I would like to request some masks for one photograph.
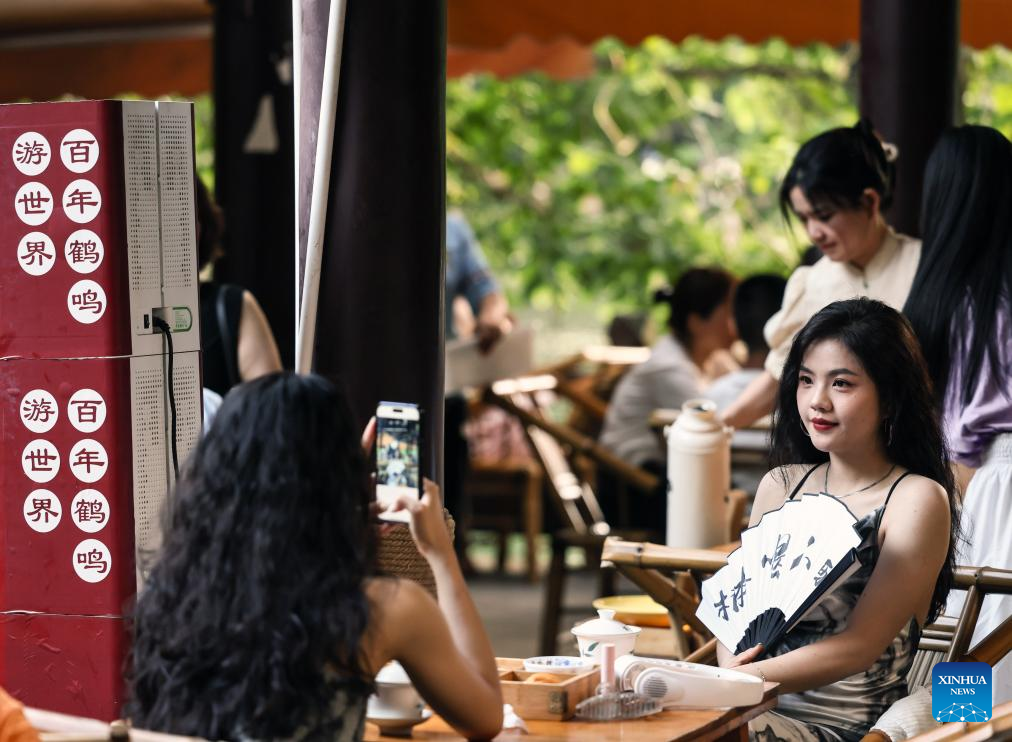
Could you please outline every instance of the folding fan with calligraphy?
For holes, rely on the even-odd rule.
[[[696,615],[726,647],[736,654],[760,643],[770,647],[860,566],[856,550],[862,540],[854,528],[857,520],[844,503],[831,495],[806,493],[763,515],[759,523],[743,531],[741,546],[729,555],[727,565],[701,584],[701,600]]]

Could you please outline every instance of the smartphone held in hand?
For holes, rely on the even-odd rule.
[[[415,404],[395,402],[380,402],[377,408],[376,466],[377,500],[381,509],[380,520],[409,523],[410,518],[407,511],[390,512],[390,508],[400,495],[407,495],[414,499],[420,498],[421,490],[420,451],[421,416],[419,407]]]

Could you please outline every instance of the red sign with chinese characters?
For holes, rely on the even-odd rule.
[[[0,611],[26,611],[98,616],[123,614],[136,588],[132,491],[132,446],[129,395],[121,394],[130,385],[130,358],[61,361],[24,359],[0,361],[0,483],[4,527],[0,533],[0,550],[6,555],[0,573]]]
[[[128,281],[122,114],[121,104],[110,101],[14,105],[0,106],[0,242],[5,247],[0,253],[0,356],[63,357],[124,355],[131,353]]]
[[[150,554],[160,545],[159,513],[172,479],[167,391],[171,382],[178,414],[170,422],[183,460],[199,435],[201,413],[191,105],[177,102],[87,101],[0,106],[0,622],[0,684],[25,703],[52,710],[109,719],[120,714],[126,635],[123,627],[138,585],[137,553]],[[165,342],[153,329],[153,316],[168,317],[175,351],[171,366],[164,363]]]

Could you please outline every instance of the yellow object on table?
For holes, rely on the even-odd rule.
[[[609,609],[615,611],[615,620],[635,626],[665,628],[670,626],[670,618],[667,610],[648,595],[624,595],[604,597],[594,600],[592,604],[595,609]]]

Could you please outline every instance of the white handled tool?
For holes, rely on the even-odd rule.
[[[745,706],[759,703],[763,699],[764,685],[762,680],[746,673],[699,664],[626,655],[616,659],[615,668],[618,685],[623,690],[629,690],[657,700],[664,708],[715,708]]]

